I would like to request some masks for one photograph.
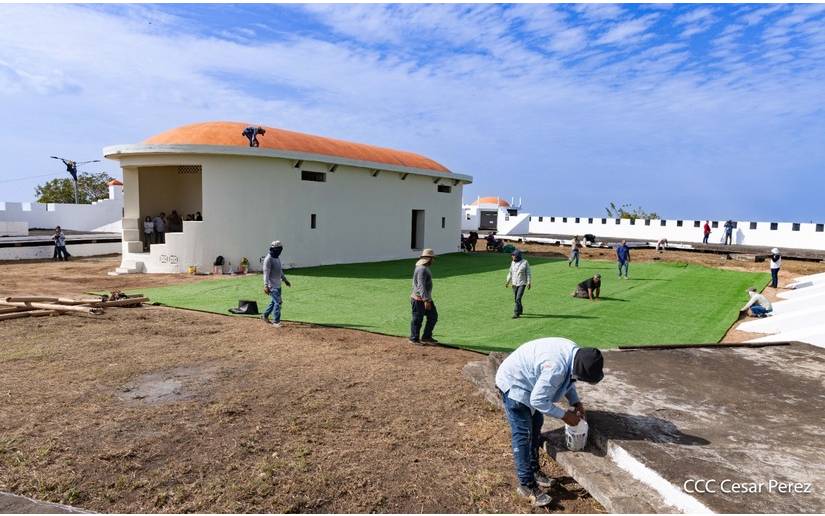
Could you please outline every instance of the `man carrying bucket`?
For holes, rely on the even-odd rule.
[[[517,477],[519,481],[518,493],[530,499],[534,506],[542,507],[551,504],[553,499],[539,488],[552,486],[552,480],[540,471],[538,453],[541,443],[541,431],[544,413],[562,420],[568,425],[575,426],[586,414],[576,390],[574,382],[579,381],[595,384],[603,379],[603,360],[601,352],[594,348],[579,348],[573,341],[563,338],[541,338],[524,343],[507,357],[499,367],[496,376],[496,384],[502,396],[505,413],[511,428],[513,452]],[[569,405],[576,410],[568,412],[554,404],[566,396]]]

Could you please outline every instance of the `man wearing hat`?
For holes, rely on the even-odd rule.
[[[514,250],[511,255],[512,260],[505,284],[505,287],[512,285],[515,303],[513,318],[519,318],[523,312],[522,298],[526,289],[531,289],[531,273],[529,263],[524,259],[520,250]]]
[[[262,316],[264,322],[269,323],[269,317],[271,313],[273,317],[271,324],[277,328],[281,327],[280,321],[282,300],[281,293],[281,281],[289,287],[292,286],[284,274],[279,257],[283,249],[281,242],[277,240],[272,242],[263,263],[263,270],[264,292],[271,297],[270,302]]]
[[[579,348],[573,341],[563,338],[540,338],[523,344],[509,355],[498,368],[496,375],[496,384],[502,396],[505,413],[511,428],[513,453],[516,471],[519,482],[518,493],[529,498],[535,506],[548,506],[553,500],[539,488],[552,486],[553,481],[540,471],[538,453],[541,443],[541,431],[544,414],[563,420],[567,425],[575,426],[585,415],[585,409],[577,394],[574,382],[579,381],[595,384],[603,379],[603,358],[601,352],[594,348]],[[571,409],[566,410],[554,404],[565,396]]]
[[[771,251],[770,263],[771,281],[771,288],[778,288],[778,277],[781,266],[782,261],[779,249],[774,247]]]
[[[420,345],[422,343],[434,344],[438,342],[432,335],[438,318],[436,307],[432,299],[432,278],[430,267],[435,256],[432,249],[424,249],[415,265],[412,283],[411,303],[412,311],[411,332],[409,340],[412,344]],[[421,336],[421,326],[425,316],[427,321]]]

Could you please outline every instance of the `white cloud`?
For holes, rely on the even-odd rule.
[[[658,17],[657,15],[646,15],[648,16],[639,17],[628,21],[620,22],[610,27],[595,43],[599,45],[627,45],[639,42],[644,38],[647,31],[651,27]]]
[[[551,50],[562,53],[567,53],[579,50],[587,46],[587,33],[582,27],[575,27],[563,30],[553,35],[548,46]]]
[[[700,151],[714,168],[727,167],[741,173],[712,177],[721,192],[735,184],[758,200],[761,191],[739,184],[744,166],[753,174],[770,167],[807,169],[805,159],[825,159],[812,137],[798,137],[798,120],[807,120],[808,135],[825,128],[814,116],[825,108],[822,67],[814,66],[825,47],[815,14],[786,27],[809,44],[796,61],[787,62],[787,54],[754,42],[769,61],[744,62],[731,44],[719,45],[718,63],[706,63],[684,42],[658,35],[653,25],[665,14],[578,25],[557,6],[437,6],[330,6],[311,6],[311,13],[338,31],[326,38],[294,32],[272,42],[237,29],[265,32],[270,28],[242,24],[234,29],[235,41],[193,32],[190,22],[154,12],[151,26],[139,15],[119,16],[102,9],[66,5],[0,6],[0,98],[8,124],[0,127],[0,151],[15,162],[6,170],[43,172],[48,153],[95,157],[103,145],[134,142],[175,125],[202,120],[242,120],[422,152],[458,170],[476,175],[474,193],[544,174],[562,174],[570,180],[547,192],[522,192],[533,201],[560,207],[586,184],[613,184],[612,173],[622,173],[627,190],[612,192],[628,201],[650,186],[650,171],[664,169],[681,178],[702,175],[685,156]],[[675,193],[656,191],[655,202],[680,204],[682,196],[705,195],[689,184]],[[655,37],[653,45],[634,47],[642,39]],[[586,213],[600,206],[574,206]],[[532,50],[535,45],[562,55]],[[790,68],[809,62],[801,73]],[[520,40],[517,29],[530,35]],[[770,37],[789,37],[779,31]]]
[[[619,18],[623,16],[625,12],[620,4],[602,3],[588,3],[584,4],[575,4],[575,10],[587,18],[593,20],[611,20]]]

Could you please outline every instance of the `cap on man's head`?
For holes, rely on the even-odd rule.
[[[592,348],[580,348],[576,353],[573,365],[573,375],[578,380],[593,384],[600,382],[603,378],[603,358],[602,354],[598,349]]]
[[[281,242],[282,241],[276,240],[272,242],[271,241],[270,247],[283,247],[283,246]]]
[[[771,251],[772,254],[779,254],[779,249],[777,248],[772,248]]]
[[[435,254],[433,250],[429,248],[425,249],[423,249],[420,258],[431,258],[435,257]]]

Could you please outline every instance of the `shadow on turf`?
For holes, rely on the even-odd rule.
[[[610,301],[629,302],[627,299],[616,298],[607,296],[600,296],[599,299],[601,300]]]
[[[415,266],[416,259],[408,259],[379,262],[368,264],[363,263],[327,265],[314,267],[293,269],[291,273],[297,276],[366,279],[411,279]],[[510,255],[491,253],[478,252],[474,253],[453,253],[436,257],[432,270],[434,281],[445,278],[498,271],[505,275],[511,263]],[[564,261],[564,258],[556,258],[534,257],[535,264]]]
[[[593,316],[581,315],[559,314],[523,314],[519,317],[524,318],[539,318],[546,319],[544,318],[563,319],[595,319],[599,317]]]

